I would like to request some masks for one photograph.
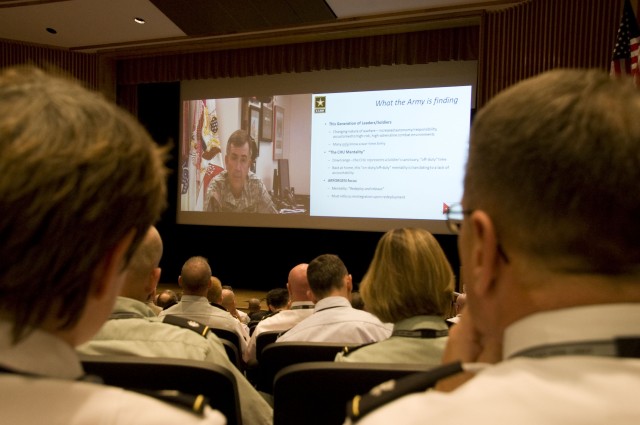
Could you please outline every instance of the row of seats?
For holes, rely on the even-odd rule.
[[[355,396],[366,393],[375,386],[383,382],[428,369],[419,365],[359,363],[335,363],[331,361],[308,361],[287,365],[277,372],[273,381],[274,425],[291,425],[295,424],[322,425],[342,424],[345,420],[347,403]],[[204,396],[212,408],[217,409],[225,415],[229,425],[242,425],[236,381],[233,375],[225,368],[202,361],[167,358],[155,358],[124,356],[96,356],[80,355],[86,373],[102,378],[104,383],[134,390],[156,391],[160,399],[170,390],[178,393],[168,393],[166,400],[190,408],[189,401],[194,400],[196,395]],[[274,348],[285,343],[270,345]]]

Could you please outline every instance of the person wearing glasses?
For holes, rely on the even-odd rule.
[[[436,391],[421,391],[432,383],[425,379],[420,388],[410,386],[407,380],[395,382],[409,393],[377,409],[371,395],[352,402],[349,421],[367,425],[392,423],[401,420],[403,424],[566,424],[637,423],[640,413],[636,388],[640,388],[640,200],[640,92],[630,83],[618,81],[599,70],[557,69],[519,83],[494,97],[479,111],[472,125],[462,204],[448,212],[449,224],[457,233],[467,302],[459,323],[452,327],[443,359],[456,373],[440,380],[432,373]]]
[[[266,213],[278,214],[271,197],[261,179],[249,170],[257,155],[255,143],[247,131],[243,130],[236,130],[229,138],[226,146],[225,163],[225,170],[218,175],[210,182],[205,199],[205,210],[212,212]]]

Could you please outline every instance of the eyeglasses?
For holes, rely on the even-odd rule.
[[[447,227],[452,234],[458,235],[460,231],[465,214],[466,215],[472,214],[475,210],[471,209],[466,210],[462,208],[462,205],[458,203],[448,206],[445,212],[446,216]],[[498,253],[503,260],[508,264],[510,262],[509,258],[506,254],[501,244],[498,242],[497,249]]]
[[[470,214],[474,211],[473,209],[465,210],[463,209],[461,204],[457,203],[449,206],[448,207],[445,212],[446,216],[446,220],[447,226],[449,230],[452,234],[459,234],[462,223],[464,216]]]

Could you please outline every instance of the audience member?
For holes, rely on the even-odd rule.
[[[290,302],[289,295],[289,291],[285,288],[275,288],[267,292],[266,299],[267,306],[269,310],[269,316],[273,315],[287,308]]]
[[[164,310],[178,303],[179,299],[178,295],[174,291],[169,289],[165,289],[158,295],[156,300],[156,304]]]
[[[448,395],[435,391],[406,396],[364,417],[362,424],[386,424],[400,420],[405,424],[499,423],[522,424],[597,424],[613,420],[618,423],[634,424],[640,416],[640,409],[634,389],[640,387],[640,243],[640,197],[636,196],[640,173],[640,92],[631,84],[616,81],[600,70],[560,70],[546,72],[509,88],[489,101],[476,116],[472,127],[462,206],[451,206],[449,213],[451,228],[459,231],[459,247],[467,304],[458,324],[452,327],[443,361],[488,364],[481,371],[462,373],[438,383],[437,389],[451,391]]]
[[[208,188],[205,201],[205,210],[215,212],[269,213],[274,214],[278,213],[264,184],[258,176],[249,170],[257,155],[257,147],[254,141],[246,130],[236,130],[229,138],[226,146],[225,163],[226,170],[214,177]]]
[[[303,263],[292,268],[288,276],[287,288],[288,298],[288,302],[285,304],[286,308],[280,309],[278,314],[266,318],[259,322],[251,335],[246,354],[244,359],[248,363],[256,360],[256,339],[261,333],[269,331],[284,331],[289,329],[311,315],[313,312],[314,305],[310,295],[310,290],[306,273],[308,265]]]
[[[317,257],[309,263],[307,270],[307,277],[310,288],[311,298],[315,304],[314,312],[277,339],[277,342],[295,341],[348,343],[369,343],[387,339],[391,333],[391,325],[382,323],[377,317],[365,311],[354,309],[350,303],[350,296],[352,289],[352,278],[344,264],[338,256],[330,254],[325,254]]]
[[[361,310],[365,310],[365,305],[361,295],[359,291],[353,291],[351,295],[351,304],[353,308]]]
[[[149,297],[146,302],[147,306],[157,315],[164,309],[156,304],[157,296],[156,290],[154,288],[154,290],[150,295],[149,293]]]
[[[436,239],[427,230],[416,228],[402,228],[387,231],[378,242],[372,261],[360,285],[361,293],[368,310],[383,321],[394,323],[392,335],[389,339],[340,353],[336,357],[336,361],[388,363],[414,363],[435,366],[440,364],[447,339],[448,329],[445,319],[449,311],[453,293],[454,277],[450,264]]]
[[[230,314],[242,323],[242,324],[247,325],[249,322],[249,318],[248,314],[236,308],[235,294],[232,289],[228,288],[222,288],[222,304]]]
[[[247,301],[248,305],[248,313],[250,320],[255,320],[261,318],[258,316],[254,317],[255,314],[258,314],[263,312],[263,310],[261,310],[261,303],[260,299],[254,298],[252,298]]]
[[[63,424],[117,423],[122,424],[223,424],[225,417],[207,407],[202,417],[140,394],[82,380],[84,373],[74,348],[90,339],[108,318],[121,287],[125,267],[150,225],[158,219],[166,199],[166,172],[163,152],[135,120],[99,95],[81,87],[78,83],[27,66],[3,69],[0,74],[0,241],[0,377],[2,422],[10,424],[58,423]]]
[[[129,355],[149,357],[160,357],[179,358],[206,361],[223,366],[233,373],[237,383],[243,424],[271,424],[272,409],[263,398],[229,359],[221,342],[212,332],[201,333],[205,325],[195,328],[192,320],[184,319],[184,322],[164,323],[143,303],[161,278],[158,266],[161,258],[163,247],[161,236],[155,227],[151,227],[146,236],[131,258],[123,286],[110,317],[93,339],[77,348],[81,353],[93,355]]]
[[[212,275],[211,280],[211,285],[207,293],[207,298],[211,306],[218,308],[224,311],[228,311],[222,304],[222,283],[220,279]]]
[[[241,323],[227,312],[210,305],[207,298],[207,293],[212,285],[218,285],[212,278],[211,269],[207,260],[203,257],[196,256],[188,259],[184,264],[178,282],[183,291],[183,295],[179,303],[161,312],[159,318],[169,314],[197,321],[210,327],[231,330],[239,336],[242,354],[246,351],[248,335]]]
[[[254,318],[249,323],[250,336],[259,322],[278,313],[283,309],[287,308],[289,301],[289,294],[286,288],[275,288],[267,292],[266,297],[267,311],[262,311],[259,313],[254,314]]]

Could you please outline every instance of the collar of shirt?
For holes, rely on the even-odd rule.
[[[81,364],[73,347],[52,334],[36,329],[16,345],[11,344],[11,323],[4,321],[0,321],[0,364],[9,369],[21,372],[61,379],[79,379],[84,373]]]
[[[204,303],[209,304],[209,302],[207,298],[202,296],[192,295],[183,295],[180,300],[180,302],[193,303]]]
[[[121,313],[133,313],[137,315],[141,318],[153,318],[157,317],[153,311],[146,303],[130,298],[118,296],[112,313],[118,314]]]
[[[583,306],[536,313],[515,322],[505,330],[503,350],[503,358],[507,358],[519,352],[538,346],[587,341],[592,340],[611,340],[618,336],[640,336],[640,303],[621,303],[619,304],[610,304]]]
[[[346,298],[339,296],[330,296],[320,300],[315,304],[314,313],[317,313],[323,310],[340,307],[352,308],[351,304]]]
[[[438,316],[434,316],[420,315],[401,320],[394,324],[393,331],[408,331],[432,329],[433,330],[447,330],[448,328],[443,318]]]
[[[295,301],[291,303],[290,309],[294,310],[295,309],[314,308],[314,303],[310,301]]]

